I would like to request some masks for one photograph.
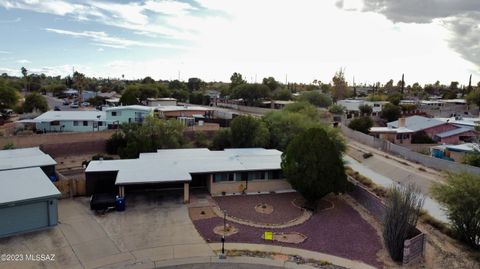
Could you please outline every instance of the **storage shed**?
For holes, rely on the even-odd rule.
[[[43,229],[57,225],[58,221],[58,214],[57,203],[60,193],[45,174],[39,167],[0,171],[0,237],[4,237],[21,233]]]

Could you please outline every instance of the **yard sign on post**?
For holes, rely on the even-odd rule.
[[[273,232],[266,231],[265,233],[264,231],[264,240],[273,240]]]

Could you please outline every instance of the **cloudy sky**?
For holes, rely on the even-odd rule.
[[[452,81],[467,83],[469,74],[473,74],[475,84],[480,78],[480,0],[288,0],[185,0],[179,1],[161,0],[128,1],[52,0],[0,0],[0,73],[18,74],[22,65],[34,72],[43,72],[49,75],[65,75],[71,73],[73,68],[90,76],[137,78],[151,76],[157,79],[187,79],[194,76],[209,81],[228,81],[232,72],[241,72],[250,82],[272,75],[280,81],[310,82],[316,79],[329,82],[336,70],[343,68],[350,84],[355,77],[355,83],[385,82],[390,79],[399,80],[404,72],[408,84],[418,81],[423,84],[439,80],[446,84]]]

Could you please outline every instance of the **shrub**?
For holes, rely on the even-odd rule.
[[[368,134],[370,129],[373,125],[373,122],[370,117],[366,116],[362,116],[354,119],[350,122],[348,126],[349,128],[363,133]]]
[[[456,174],[450,172],[447,176],[446,184],[435,183],[432,188],[432,195],[447,209],[447,215],[451,223],[452,230],[456,237],[475,249],[480,249],[480,175],[474,174],[462,173]]]
[[[393,260],[398,261],[402,261],[403,257],[403,253],[404,241],[414,234],[417,221],[424,202],[424,198],[417,187],[412,184],[406,185],[408,186],[395,185],[389,189],[389,194],[386,200],[386,210],[383,222],[383,235],[385,244],[388,251]]]
[[[436,143],[423,131],[419,131],[421,132],[414,133],[412,136],[411,143],[416,144],[427,144]]]

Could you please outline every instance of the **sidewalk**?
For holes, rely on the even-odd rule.
[[[166,257],[158,254],[158,248],[146,249],[142,251],[147,255],[135,255],[136,259],[119,263],[111,264],[104,268],[127,268],[131,269],[150,268],[183,268],[179,265],[189,265],[198,264],[209,265],[205,268],[216,268],[215,264],[229,264],[228,267],[222,266],[218,266],[218,268],[245,268],[243,264],[256,265],[261,265],[260,267],[252,266],[250,268],[316,268],[308,265],[300,265],[290,261],[280,260],[276,260],[268,258],[250,257],[243,256],[235,257],[229,257],[222,259],[215,255],[213,251],[221,251],[221,243],[212,243],[207,245],[202,244],[192,245],[184,245],[183,255]],[[270,245],[239,243],[226,243],[225,250],[244,250],[264,252],[271,252],[280,254],[300,256],[305,259],[313,259],[319,261],[325,261],[337,266],[348,268],[363,269],[373,269],[374,267],[358,261],[354,261],[331,255],[301,249]],[[205,250],[206,245],[209,249]]]

